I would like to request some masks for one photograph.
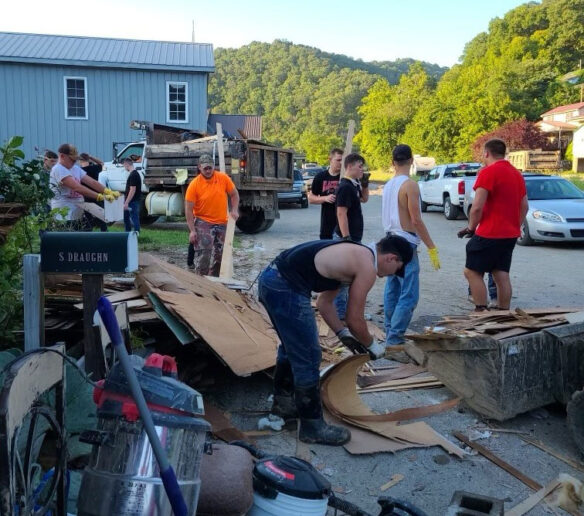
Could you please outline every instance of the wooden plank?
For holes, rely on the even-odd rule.
[[[386,387],[381,387],[377,386],[358,390],[358,394],[364,394],[377,392],[396,391],[401,391],[414,389],[418,389],[440,387],[444,386],[443,382],[439,381],[435,381],[433,382],[428,382],[415,384],[405,385]]]
[[[113,294],[107,296],[108,300],[113,304],[119,302],[133,299],[138,298],[142,298],[141,292],[137,289],[132,289],[130,290],[117,292]]]
[[[124,301],[126,304],[128,309],[129,308],[139,308],[147,306],[149,306],[147,301],[142,298],[138,299],[130,299],[126,301]],[[78,303],[73,305],[75,309],[80,309],[80,310],[84,309],[84,304],[82,303]],[[123,301],[118,301],[118,302],[111,304],[118,304]]]
[[[226,279],[233,277],[233,245],[235,222],[231,216],[228,207],[227,221],[227,225],[222,257],[221,262],[219,277]],[[219,154],[220,171],[225,173],[225,163],[222,124],[217,122],[216,127],[218,156]]]
[[[555,479],[539,490],[531,495],[522,502],[514,507],[509,511],[505,511],[505,516],[522,516],[528,512],[541,502],[546,497],[560,486],[560,480]]]
[[[161,319],[155,311],[148,311],[146,312],[130,313],[128,316],[130,323],[133,323]]]
[[[399,387],[407,385],[429,383],[439,381],[434,375],[429,374],[426,376],[407,377],[393,380],[389,380],[381,382],[374,387]],[[356,389],[359,391],[363,390],[363,388]]]
[[[354,136],[355,130],[355,120],[349,120],[348,127],[347,136],[345,142],[345,146],[342,158],[342,162],[340,176],[342,179],[345,175],[345,170],[344,161],[346,156],[352,152],[352,144]]]
[[[542,487],[539,483],[529,477],[508,463],[504,461],[488,449],[474,441],[472,441],[466,436],[460,432],[454,432],[453,435],[458,439],[500,467],[532,489],[536,491],[540,490]]]
[[[28,351],[39,348],[44,346],[45,326],[44,301],[44,276],[40,271],[40,255],[36,254],[26,254],[23,258],[23,294],[24,316],[24,350]]]
[[[97,303],[99,298],[103,292],[103,275],[99,274],[83,274],[82,279],[84,304],[83,309],[84,342],[85,364],[85,370],[94,382],[105,377],[105,364],[98,327],[93,325],[94,314],[97,309]]]

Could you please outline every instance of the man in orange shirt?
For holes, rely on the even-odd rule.
[[[199,173],[188,186],[185,197],[185,212],[187,224],[190,232],[189,237],[189,249],[188,264],[197,274],[204,275],[219,276],[224,243],[228,218],[228,208],[227,197],[229,197],[230,205],[229,215],[236,221],[238,217],[239,194],[230,177],[223,173],[214,169],[214,160],[209,154],[202,154],[199,159],[198,167]]]

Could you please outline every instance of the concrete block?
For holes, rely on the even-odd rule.
[[[445,516],[504,516],[504,504],[503,500],[463,491],[455,491]]]

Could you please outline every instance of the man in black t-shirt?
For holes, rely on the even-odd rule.
[[[363,216],[361,207],[361,203],[367,202],[369,198],[369,192],[368,183],[360,183],[363,176],[364,158],[356,153],[351,153],[345,159],[345,176],[340,182],[337,190],[336,199],[336,206],[337,224],[335,228],[335,235],[340,238],[360,242],[363,235]]]
[[[333,148],[329,154],[329,161],[330,165],[329,169],[318,173],[313,180],[311,190],[308,195],[308,199],[311,204],[321,204],[320,239],[332,239],[334,229],[337,224],[336,209],[335,202],[336,198],[335,194],[339,183],[343,151],[338,148]]]
[[[125,231],[129,232],[132,231],[132,225],[135,232],[139,234],[140,228],[140,207],[142,180],[140,174],[135,170],[133,162],[130,158],[124,158],[123,163],[124,169],[129,173],[124,194],[125,198],[124,205],[124,219]]]
[[[344,162],[345,168],[345,176],[340,180],[336,196],[336,208],[337,222],[333,238],[361,242],[363,235],[364,224],[361,203],[368,201],[369,195],[368,182],[360,183],[363,176],[364,158],[355,152],[347,155]],[[348,287],[342,286],[335,300],[338,315],[341,320],[345,320],[348,295]]]

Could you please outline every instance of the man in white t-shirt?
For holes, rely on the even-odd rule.
[[[57,219],[67,221],[67,225],[72,229],[80,225],[82,220],[84,197],[92,198],[101,201],[105,200],[111,202],[119,196],[119,192],[114,192],[89,176],[83,169],[76,164],[78,157],[77,149],[73,145],[66,143],[58,147],[58,161],[51,170],[50,177],[50,186],[55,196],[51,200],[51,208],[67,208],[67,213],[63,216],[58,214]]]
[[[420,194],[418,184],[410,178],[409,174],[413,159],[411,148],[407,145],[401,144],[393,149],[392,158],[396,176],[385,184],[382,197],[382,224],[387,235],[396,235],[405,238],[413,249],[413,259],[406,265],[403,278],[395,275],[387,277],[384,295],[385,326],[387,351],[391,353],[391,346],[404,344],[406,330],[411,320],[419,299],[419,263],[417,255],[417,247],[421,241],[426,245],[431,263],[435,270],[440,268],[438,251],[422,219],[420,208]],[[388,358],[399,359],[397,354]]]

